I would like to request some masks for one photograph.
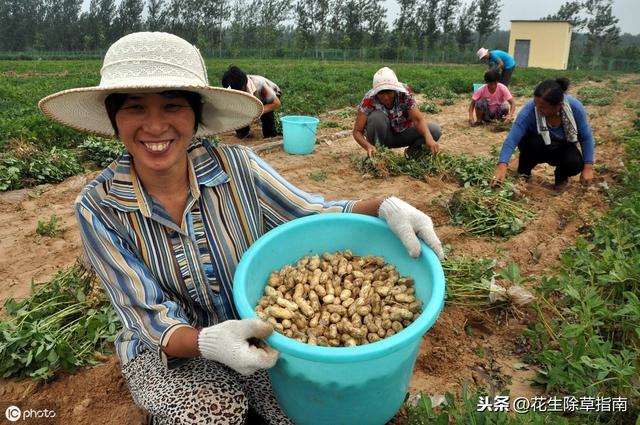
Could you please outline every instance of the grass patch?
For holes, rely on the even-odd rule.
[[[583,87],[578,90],[577,95],[581,102],[586,105],[603,106],[610,105],[612,102],[616,92],[614,88],[607,86],[604,87],[600,86],[586,86],[588,87]]]

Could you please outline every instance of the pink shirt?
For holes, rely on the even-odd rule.
[[[494,113],[499,106],[506,101],[512,99],[512,95],[507,87],[501,83],[498,83],[496,89],[494,93],[490,93],[487,84],[482,85],[479,89],[475,91],[471,99],[477,102],[482,98],[487,99],[489,110]]]

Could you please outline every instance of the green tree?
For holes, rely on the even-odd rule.
[[[123,0],[118,7],[113,23],[112,33],[114,40],[119,38],[127,34],[140,31],[142,28],[142,13],[144,8],[144,4],[143,0]]]
[[[312,47],[315,49],[317,58],[319,49],[323,41],[326,37],[328,27],[330,4],[330,0],[299,0],[294,7],[294,12],[296,24],[296,37],[297,45],[303,49]]]
[[[423,50],[429,47],[435,47],[440,35],[439,28],[439,0],[423,0],[423,2],[419,5],[417,14],[420,24],[418,38],[418,49]]]
[[[158,31],[164,28],[165,22],[165,13],[166,15],[164,0],[149,0],[147,4],[147,15],[144,26],[149,31]]]
[[[439,11],[440,26],[442,33],[442,46],[449,46],[455,37],[456,23],[456,16],[460,7],[460,0],[444,0],[441,5]]]
[[[393,23],[393,33],[397,41],[395,44],[399,46],[403,46],[409,49],[415,49],[417,45],[417,40],[420,26],[419,23],[419,18],[417,14],[418,0],[397,0],[400,7],[398,16]]]
[[[2,50],[15,51],[21,51],[29,49],[35,44],[36,30],[43,25],[44,13],[44,5],[42,0],[0,0],[0,44]]]
[[[574,32],[578,32],[583,29],[586,23],[586,18],[582,17],[581,13],[583,6],[579,1],[569,1],[561,5],[560,9],[554,14],[549,15],[541,19],[546,20],[563,20],[568,21],[571,25]]]
[[[603,50],[614,47],[618,43],[620,34],[620,29],[617,25],[619,21],[612,13],[612,8],[613,0],[586,0],[583,5],[588,17],[586,27],[588,34],[588,38],[587,49],[594,58],[598,58]]]
[[[499,16],[501,12],[501,6],[502,8],[501,0],[478,0],[478,12],[476,24],[476,30],[478,34],[478,44],[481,45],[485,42],[488,35],[489,35],[498,29],[499,21]]]
[[[476,19],[477,1],[474,1],[467,6],[463,7],[457,19],[456,32],[456,40],[461,51],[462,50],[466,50],[473,41],[473,29],[476,24]]]
[[[199,24],[201,27],[208,40],[207,45],[214,46],[217,48],[220,56],[222,55],[223,39],[224,39],[223,24],[231,17],[231,10],[227,0],[205,0],[200,2],[200,8],[202,11],[202,19]],[[197,46],[202,46],[199,42]]]

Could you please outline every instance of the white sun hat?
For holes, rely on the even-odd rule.
[[[477,52],[478,59],[481,60],[489,53],[489,50],[483,47],[481,47]]]
[[[375,95],[381,91],[388,90],[399,91],[407,94],[407,91],[403,84],[400,83],[394,71],[387,67],[383,67],[376,72],[373,77],[373,82],[372,95]]]
[[[208,136],[244,127],[262,114],[263,106],[259,100],[250,94],[236,90],[209,86],[205,63],[198,49],[185,40],[172,34],[160,32],[137,32],[125,36],[113,43],[106,53],[101,71],[101,80],[99,86],[68,89],[48,96],[40,100],[39,107],[46,116],[64,125],[82,131],[109,137],[114,137],[114,131],[108,116],[104,101],[109,94],[116,93],[151,92],[155,93],[170,90],[181,90],[199,93],[203,101],[202,119],[195,136]]]

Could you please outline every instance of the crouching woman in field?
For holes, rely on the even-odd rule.
[[[233,274],[242,255],[255,240],[269,230],[296,217],[325,212],[361,213],[383,217],[414,257],[420,253],[416,232],[442,257],[442,248],[428,216],[395,197],[357,201],[326,201],[320,196],[307,194],[289,183],[248,148],[222,144],[215,146],[202,137],[244,127],[263,112],[262,103],[246,92],[209,86],[204,62],[197,48],[172,34],[143,32],[128,35],[115,42],[106,53],[99,86],[66,90],[43,98],[38,105],[47,116],[69,127],[103,136],[118,137],[127,150],[81,191],[74,204],[84,248],[123,325],[114,345],[134,402],[152,415],[155,424],[222,424],[265,423],[274,425],[291,424],[274,397],[265,369],[275,366],[279,352],[268,346],[251,345],[249,338],[265,338],[273,331],[270,325],[257,319],[239,320],[232,299]]]
[[[580,174],[580,181],[584,184],[589,184],[593,177],[594,141],[585,110],[580,101],[573,97],[565,94],[571,82],[565,78],[543,80],[534,90],[534,99],[528,102],[522,109],[514,123],[501,149],[497,165],[494,172],[493,181],[494,186],[503,181],[506,175],[507,165],[516,147],[520,150],[517,172],[527,180],[530,176],[533,168],[538,164],[547,163],[555,167],[555,189],[561,189],[567,186],[569,177]],[[582,152],[577,148],[579,142]]]
[[[495,120],[510,122],[513,118],[516,109],[515,102],[511,93],[507,87],[499,82],[500,74],[495,70],[489,70],[484,75],[485,84],[473,93],[468,112],[469,114],[469,125],[474,126],[479,125],[485,122],[489,122]]]
[[[407,85],[400,83],[394,71],[384,66],[374,74],[372,89],[366,93],[360,103],[353,130],[353,136],[357,143],[367,151],[367,155],[371,157],[375,151],[376,144],[390,148],[406,147],[405,156],[409,158],[417,158],[427,152],[437,154],[439,150],[438,141],[441,135],[441,127],[434,123],[427,123],[424,117],[417,107],[411,91]]]

